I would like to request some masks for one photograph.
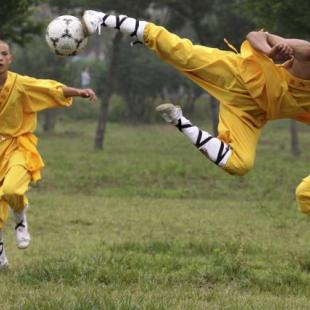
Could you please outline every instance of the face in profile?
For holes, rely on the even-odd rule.
[[[12,61],[12,57],[9,46],[6,42],[0,40],[0,74],[6,73]]]

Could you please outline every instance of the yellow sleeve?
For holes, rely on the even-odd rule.
[[[64,97],[63,91],[62,87],[65,86],[61,83],[53,80],[42,79],[38,79],[26,76],[21,76],[20,79],[21,85],[25,94],[25,99],[23,103],[26,111],[33,112],[37,112],[46,109],[51,108],[68,107],[72,105],[72,98],[68,98]]]

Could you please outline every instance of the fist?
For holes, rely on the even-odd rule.
[[[277,61],[284,62],[293,58],[294,56],[294,51],[288,44],[284,43],[280,43],[272,47],[268,56],[274,60],[275,61]]]

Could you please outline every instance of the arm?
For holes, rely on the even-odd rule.
[[[275,61],[283,61],[292,60],[294,57],[294,49],[286,42],[287,40],[279,36],[277,36],[264,32],[260,31],[258,32],[250,32],[246,37],[249,42],[253,48],[260,52],[264,54]]]
[[[68,98],[69,97],[76,97],[89,98],[89,100],[93,102],[97,100],[97,97],[95,93],[92,89],[81,89],[64,86],[62,87],[63,91],[64,97]]]
[[[247,34],[246,38],[249,42],[253,48],[262,53],[268,56],[270,52],[271,48],[270,44],[268,42],[266,33],[261,31],[257,32],[254,32],[254,31]]]
[[[271,46],[275,46],[282,43],[287,45],[291,48],[293,49],[294,58],[303,61],[310,61],[310,42],[304,40],[296,39],[286,39],[276,35],[267,33],[267,39],[269,43]]]
[[[96,96],[94,92],[90,89],[80,89],[68,87],[61,83],[54,80],[41,79],[37,79],[32,77],[26,76],[19,76],[18,80],[25,94],[27,94],[27,100],[24,101],[24,107],[25,111],[30,112],[38,112],[46,109],[53,108],[67,107],[71,106],[72,102],[72,97],[79,96],[83,97],[88,98],[92,101],[96,100]]]
[[[253,47],[260,52],[275,60],[288,60],[294,58],[301,61],[310,61],[310,42],[304,40],[294,39],[286,39],[282,37],[272,34],[259,31],[261,32],[251,32],[247,35],[247,39]]]

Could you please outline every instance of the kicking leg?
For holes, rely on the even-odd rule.
[[[228,51],[194,44],[189,40],[185,38],[181,38],[163,27],[156,25],[150,22],[142,21],[122,15],[115,15],[89,10],[84,12],[82,20],[84,27],[86,33],[90,35],[96,32],[101,32],[101,27],[106,27],[115,29],[134,38],[138,42],[142,43],[157,55],[161,59],[179,71],[220,101],[238,102],[240,104],[246,104],[250,103],[256,105],[253,101],[243,82],[240,78],[239,67],[243,61],[241,56]]]

